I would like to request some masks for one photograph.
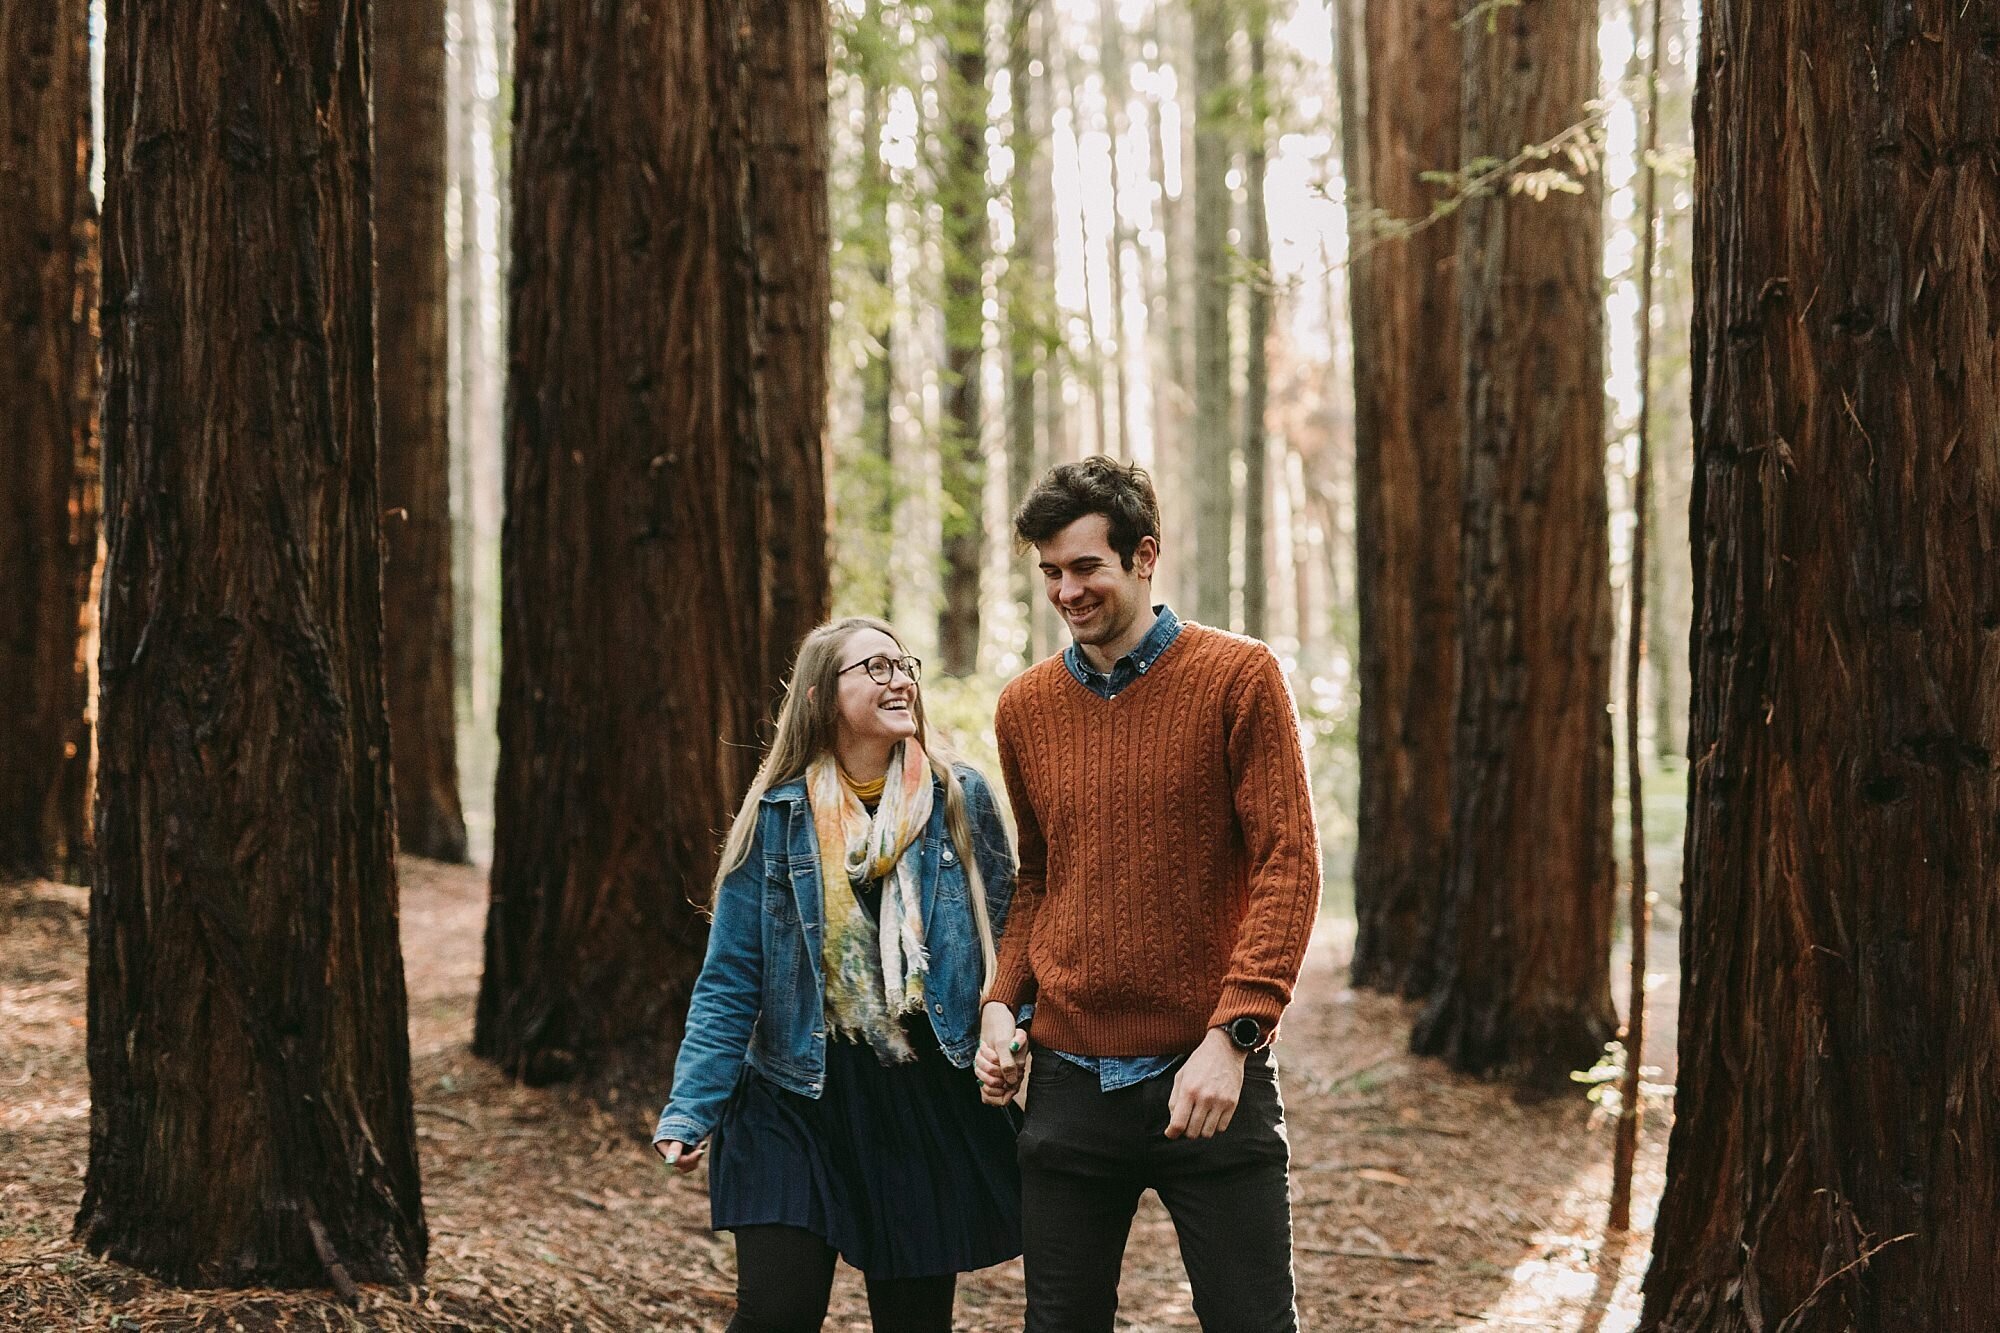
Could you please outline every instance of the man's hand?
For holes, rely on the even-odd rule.
[[[982,1008],[980,1045],[974,1064],[981,1087],[981,1100],[990,1105],[1003,1105],[1019,1087],[1024,1067],[1020,1057],[1027,1044],[1027,1033],[1017,1026],[1013,1010],[1008,1006],[990,1001]]]
[[[1205,1139],[1219,1134],[1228,1127],[1240,1098],[1247,1053],[1236,1047],[1224,1030],[1214,1027],[1177,1073],[1169,1100],[1170,1120],[1165,1136],[1171,1138]]]
[[[706,1142],[690,1146],[679,1141],[663,1140],[653,1144],[665,1162],[678,1173],[685,1174],[694,1170],[705,1154]]]

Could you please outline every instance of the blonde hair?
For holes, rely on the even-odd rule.
[[[879,631],[903,648],[901,639],[887,622],[871,617],[847,617],[817,626],[801,643],[783,698],[772,743],[754,777],[724,841],[714,890],[747,859],[761,800],[769,790],[804,775],[813,760],[834,750],[838,725],[837,697],[842,654],[848,639],[865,628]],[[954,767],[958,755],[943,737],[929,734],[920,687],[914,691],[915,734],[944,790],[947,829],[965,872],[983,963],[982,993],[991,986],[996,968],[993,930],[973,841],[965,796]]]

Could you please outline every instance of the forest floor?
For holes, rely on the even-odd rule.
[[[84,891],[45,883],[0,887],[0,1329],[213,1329],[558,1330],[721,1329],[732,1303],[733,1248],[708,1232],[704,1178],[671,1179],[645,1146],[657,1107],[593,1107],[560,1092],[511,1086],[468,1052],[487,898],[482,872],[414,860],[403,863],[403,912],[415,1090],[430,1240],[429,1286],[415,1291],[367,1288],[357,1310],[319,1292],[195,1292],[172,1289],[84,1253],[69,1237],[88,1150]],[[1632,1328],[1662,1176],[1667,1124],[1663,1104],[1650,1103],[1635,1192],[1636,1233],[1606,1236],[1612,1123],[1580,1094],[1532,1103],[1406,1054],[1409,1007],[1344,985],[1350,924],[1323,923],[1278,1048],[1294,1159],[1294,1204],[1301,1313],[1305,1329],[1351,1331],[1499,1329],[1616,1333]],[[1149,1195],[1133,1230],[1121,1293],[1122,1330],[1196,1329],[1169,1220]],[[997,1332],[1021,1327],[1019,1261],[962,1280],[958,1328]],[[1671,1066],[1676,978],[1671,935],[1654,940],[1650,1063]],[[868,1328],[859,1275],[841,1268],[829,1330]]]

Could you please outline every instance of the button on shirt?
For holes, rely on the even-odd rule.
[[[1141,677],[1178,637],[1183,624],[1167,604],[1153,607],[1158,619],[1134,649],[1115,661],[1109,674],[1097,671],[1074,641],[1063,654],[1064,664],[1079,683],[1105,699],[1111,699]],[[1172,1069],[1183,1057],[1178,1055],[1147,1057],[1092,1057],[1045,1048],[1055,1055],[1097,1075],[1102,1091],[1109,1092],[1136,1084]]]

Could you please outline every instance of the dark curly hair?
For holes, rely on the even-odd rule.
[[[1131,570],[1138,545],[1147,536],[1160,540],[1159,512],[1153,484],[1145,469],[1099,454],[1078,462],[1055,465],[1039,480],[1022,503],[1013,520],[1016,539],[1023,547],[1047,541],[1079,518],[1099,513],[1108,520],[1110,546],[1120,556],[1124,569]]]

